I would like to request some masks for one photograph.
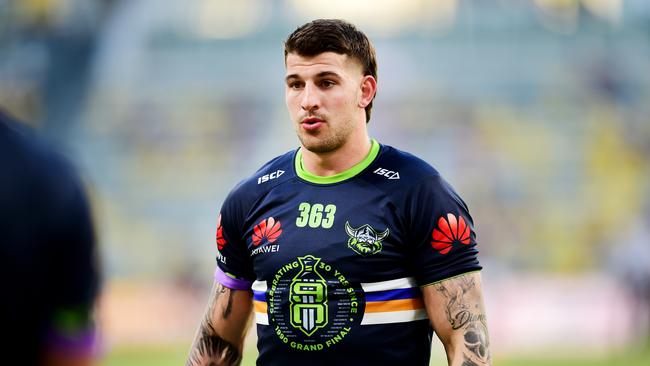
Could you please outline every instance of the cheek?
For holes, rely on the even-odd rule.
[[[285,102],[290,112],[291,112],[296,108],[297,104],[297,100],[296,96],[290,93],[286,93],[285,96]]]
[[[285,96],[285,101],[287,109],[289,116],[292,121],[296,121],[301,116],[302,110],[300,100],[293,92],[293,94],[287,93]]]
[[[332,106],[338,109],[349,109],[356,104],[356,95],[348,91],[338,93],[330,99]]]
[[[347,109],[351,110],[356,108],[359,100],[357,94],[355,93],[348,93],[344,101],[345,107]]]

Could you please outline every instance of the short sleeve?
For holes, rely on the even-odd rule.
[[[48,346],[68,353],[83,354],[91,352],[96,343],[93,316],[94,301],[99,291],[100,283],[95,232],[90,207],[82,185],[72,168],[61,163],[58,178],[49,180],[53,200],[47,221],[50,226],[47,250],[50,260],[48,280],[52,286],[48,296],[53,312],[47,339]]]
[[[217,218],[216,240],[217,250],[217,267],[215,271],[215,279],[225,286],[232,289],[239,290],[250,290],[253,281],[255,277],[252,265],[242,230],[244,223],[244,217],[243,202],[237,199],[235,194],[231,193],[225,201]]]
[[[94,227],[89,206],[80,182],[72,180],[70,193],[65,195],[66,199],[57,209],[58,218],[53,218],[52,222],[58,222],[52,230],[53,234],[50,239],[56,243],[52,246],[59,249],[52,254],[56,260],[56,268],[53,272],[54,280],[61,286],[57,292],[58,302],[62,305],[92,304],[98,292],[99,278]]]
[[[478,252],[473,220],[465,203],[448,183],[437,174],[418,184],[409,192],[407,212],[409,219],[413,249],[412,264],[415,277],[418,284],[423,286],[461,274],[481,269],[477,256]]]

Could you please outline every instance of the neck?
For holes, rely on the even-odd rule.
[[[325,153],[316,153],[308,150],[302,147],[302,161],[304,169],[315,175],[324,177],[338,174],[351,168],[363,160],[367,156],[370,151],[371,143],[366,132],[359,138],[354,140],[350,139],[342,146],[336,150]]]

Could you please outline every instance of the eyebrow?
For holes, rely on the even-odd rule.
[[[331,76],[333,76],[337,78],[341,78],[341,76],[335,72],[331,71],[325,71],[318,73],[315,77],[320,78]],[[290,74],[285,77],[285,80],[288,81],[291,79],[301,79],[299,75],[297,74]]]

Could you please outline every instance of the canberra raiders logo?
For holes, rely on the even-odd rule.
[[[346,220],[345,228],[346,232],[349,236],[348,242],[348,247],[357,253],[363,256],[371,255],[380,252],[382,249],[382,240],[389,235],[389,231],[388,227],[384,232],[378,234],[370,225],[366,224],[358,228],[352,228]]]

